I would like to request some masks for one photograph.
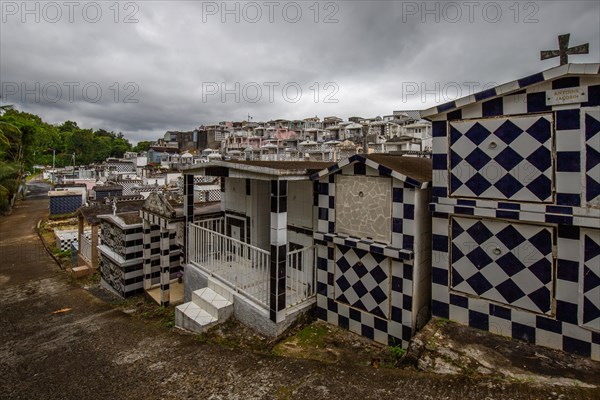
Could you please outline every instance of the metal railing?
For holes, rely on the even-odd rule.
[[[226,236],[211,229],[206,228],[196,224],[190,224],[189,233],[189,252],[190,262],[210,274],[216,276],[235,290],[244,294],[268,309],[269,305],[269,280],[270,252]]]
[[[315,295],[316,277],[316,271],[314,259],[315,255],[315,246],[312,246],[289,252],[288,251],[286,266],[286,308],[292,307],[305,301]]]
[[[222,234],[224,233],[224,218],[222,217],[218,217],[220,218],[215,218],[199,220],[194,223],[197,226]]]

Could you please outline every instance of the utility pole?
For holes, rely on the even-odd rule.
[[[53,154],[52,168],[51,183],[54,184],[54,180],[56,172],[55,169],[55,161],[56,149],[52,149],[53,153]]]

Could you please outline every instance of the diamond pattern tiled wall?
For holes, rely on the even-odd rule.
[[[390,259],[382,255],[373,253],[358,249],[354,249],[344,246],[336,246],[335,275],[335,300],[383,318],[389,318],[389,291]]]
[[[515,82],[518,91],[507,90],[505,85],[474,95],[476,102],[460,106],[458,102],[437,107],[437,113],[431,116],[433,140],[433,195],[432,310],[434,315],[495,333],[600,360],[600,245],[600,101],[600,70],[598,64],[586,65],[586,73],[577,63],[544,72]],[[587,102],[547,105],[548,90],[585,87],[590,95]]]
[[[600,332],[600,230],[584,230],[582,233],[584,250],[583,253],[581,290],[582,294],[581,304],[582,303],[582,325]]]
[[[452,260],[451,275],[451,289],[539,313],[551,313],[553,271],[552,256],[552,231],[550,227],[521,224],[512,224],[500,221],[465,218],[453,218],[451,225],[452,239],[451,256]]]
[[[449,123],[450,135],[450,195],[457,196],[547,202],[551,200],[552,190],[552,115],[547,115],[512,118],[498,118],[474,121],[457,121]]]
[[[586,190],[585,200],[588,205],[600,205],[600,110],[596,109],[584,113],[585,133],[585,144]]]

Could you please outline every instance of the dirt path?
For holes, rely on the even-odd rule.
[[[415,371],[325,364],[316,361],[291,359],[262,355],[238,349],[234,350],[199,342],[194,336],[143,322],[117,310],[71,282],[44,251],[35,232],[35,225],[47,210],[47,199],[41,196],[21,202],[12,215],[0,218],[0,375],[0,398],[5,399],[241,399],[379,399],[597,399],[598,392],[583,388],[539,387],[525,383],[505,384],[491,378],[475,380],[462,377],[443,377]]]

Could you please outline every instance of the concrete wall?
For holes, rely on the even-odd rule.
[[[413,325],[417,330],[423,327],[431,317],[431,255],[432,221],[431,214],[429,210],[430,194],[430,189],[415,190],[415,217],[414,222],[415,226],[414,257],[413,284]]]
[[[184,302],[188,302],[192,300],[192,295],[193,291],[203,288],[208,286],[208,281],[206,276],[200,270],[200,269],[190,264],[186,264],[184,270],[184,275],[183,279],[184,287]]]
[[[229,211],[234,211],[246,215],[247,210],[246,197],[246,183],[245,179],[229,178],[225,178],[225,209]]]
[[[391,179],[386,177],[358,176],[350,176],[338,175],[336,179],[335,209],[336,213],[336,232],[362,238],[370,238],[374,240],[389,243],[391,239],[391,216],[392,190]]]
[[[288,218],[288,225],[313,230],[313,199],[312,195],[313,191],[313,184],[309,181],[290,181],[288,184],[287,210]]]
[[[261,181],[255,180],[251,182],[251,196],[249,196],[249,210],[251,210],[251,244],[265,250],[270,249],[270,183],[267,181]]]

